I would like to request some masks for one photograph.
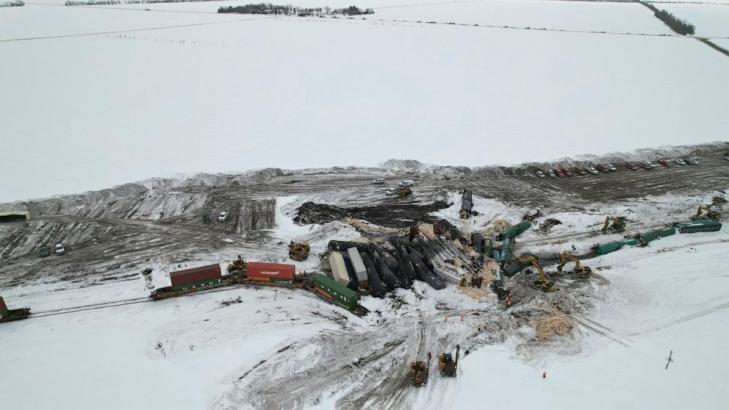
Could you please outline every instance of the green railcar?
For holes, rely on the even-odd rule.
[[[329,277],[322,274],[317,274],[314,278],[314,289],[316,293],[325,299],[335,304],[353,312],[357,309],[358,306],[359,294],[345,286],[339,284]]]
[[[516,237],[531,227],[531,222],[525,220],[517,224],[512,226],[498,236],[498,239],[503,240],[511,238],[512,239]]]
[[[621,240],[600,244],[596,245],[594,248],[595,253],[598,255],[602,255],[614,252],[620,249],[626,245],[635,245],[639,242],[633,238],[629,240]]]
[[[668,228],[663,228],[646,232],[639,234],[637,239],[644,244],[663,237],[673,235],[676,231],[674,227],[666,227]]]
[[[715,220],[707,219],[699,220],[681,223],[676,224],[677,229],[681,233],[712,232],[720,230],[722,226],[721,222]]]

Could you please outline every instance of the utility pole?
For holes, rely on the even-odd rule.
[[[669,354],[665,368],[666,371],[671,363],[673,362],[672,355],[672,349]]]

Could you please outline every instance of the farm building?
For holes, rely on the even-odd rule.
[[[214,264],[187,269],[179,271],[175,271],[170,273],[171,286],[174,291],[178,291],[218,285],[222,282],[222,274],[219,264]]]

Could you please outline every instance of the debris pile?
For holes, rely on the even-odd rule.
[[[551,313],[547,313],[537,319],[535,324],[536,338],[542,341],[547,341],[556,336],[565,336],[570,333],[574,326],[572,319],[566,314],[556,311],[552,311]]]

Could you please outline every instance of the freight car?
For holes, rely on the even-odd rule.
[[[232,276],[223,277],[221,271],[219,264],[213,264],[177,271],[171,272],[170,275],[171,286],[155,289],[150,296],[156,300],[183,295],[213,288],[230,285],[235,281]]]
[[[258,262],[247,262],[246,265],[244,276],[241,280],[242,283],[248,283],[275,286],[284,286],[293,287],[295,279],[295,266],[291,264],[268,263]]]
[[[359,297],[358,293],[340,284],[333,279],[323,274],[316,274],[314,278],[314,292],[326,300],[334,304],[344,308],[354,313],[359,316],[363,316],[367,313],[367,309],[358,304]]]
[[[0,296],[0,323],[1,323],[24,319],[30,316],[30,308],[8,309],[3,298]]]

